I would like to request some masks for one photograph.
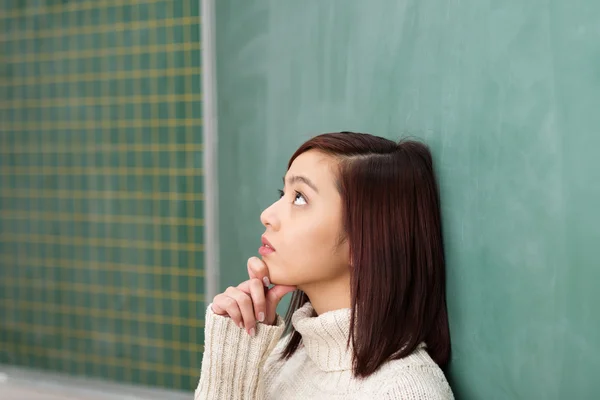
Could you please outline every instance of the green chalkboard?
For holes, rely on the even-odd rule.
[[[189,390],[196,386],[203,347],[203,208],[199,1],[190,0],[92,1],[0,1],[0,363],[139,384]]]
[[[368,132],[396,139],[405,134],[420,137],[432,146],[441,183],[449,275],[448,290],[454,353],[449,375],[458,399],[593,399],[600,388],[600,322],[598,317],[600,266],[597,250],[600,239],[600,168],[598,164],[600,117],[600,3],[593,0],[561,1],[557,0],[492,2],[473,0],[459,2],[403,0],[371,1],[346,0],[272,1],[260,0],[248,2],[225,0],[217,2],[217,21],[221,256],[222,288],[245,278],[245,259],[255,254],[261,231],[259,212],[274,200],[290,154],[308,137],[321,132],[347,130]]]

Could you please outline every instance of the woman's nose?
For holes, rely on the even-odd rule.
[[[265,227],[270,228],[274,230],[278,230],[280,225],[276,213],[276,204],[279,202],[275,202],[261,213],[260,218],[261,222]]]

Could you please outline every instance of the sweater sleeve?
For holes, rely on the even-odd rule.
[[[381,392],[375,397],[386,400],[454,400],[454,396],[443,372],[438,366],[412,365],[402,369],[401,373],[397,374],[395,379],[390,380],[388,385],[382,385]]]
[[[263,367],[268,356],[274,349],[284,330],[284,321],[278,314],[276,324],[272,326],[258,323],[256,327],[256,333],[253,338],[243,329],[239,327],[228,317],[217,315],[212,310],[212,304],[207,307],[205,323],[205,345],[199,382],[195,394],[195,400],[229,399],[242,400],[260,400],[265,398]]]
[[[408,368],[389,386],[386,385],[381,396],[376,397],[386,400],[455,400],[451,389],[441,370],[428,367],[415,367]]]

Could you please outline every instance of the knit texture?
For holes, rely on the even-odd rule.
[[[454,400],[453,394],[442,371],[430,357],[423,343],[410,355],[402,359],[389,361],[382,365],[377,372],[365,379],[354,379],[352,372],[352,350],[347,345],[350,326],[350,309],[335,310],[315,317],[313,307],[309,302],[295,312],[292,319],[293,326],[302,336],[302,344],[290,359],[282,361],[278,358],[286,343],[286,338],[280,339],[284,329],[284,322],[279,315],[274,326],[258,324],[255,337],[251,337],[229,318],[213,314],[210,304],[206,311],[205,345],[200,379],[195,395],[195,400],[229,399],[260,400],[282,399],[315,400],[325,399],[356,400],[368,399],[437,400]]]

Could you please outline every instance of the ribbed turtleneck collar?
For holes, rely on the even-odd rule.
[[[293,314],[292,323],[295,329],[301,334],[303,343],[308,355],[319,368],[324,371],[337,371],[348,370],[352,368],[352,345],[347,347],[350,325],[351,309],[347,308],[332,311],[316,316],[313,308],[310,303],[306,303]]]

